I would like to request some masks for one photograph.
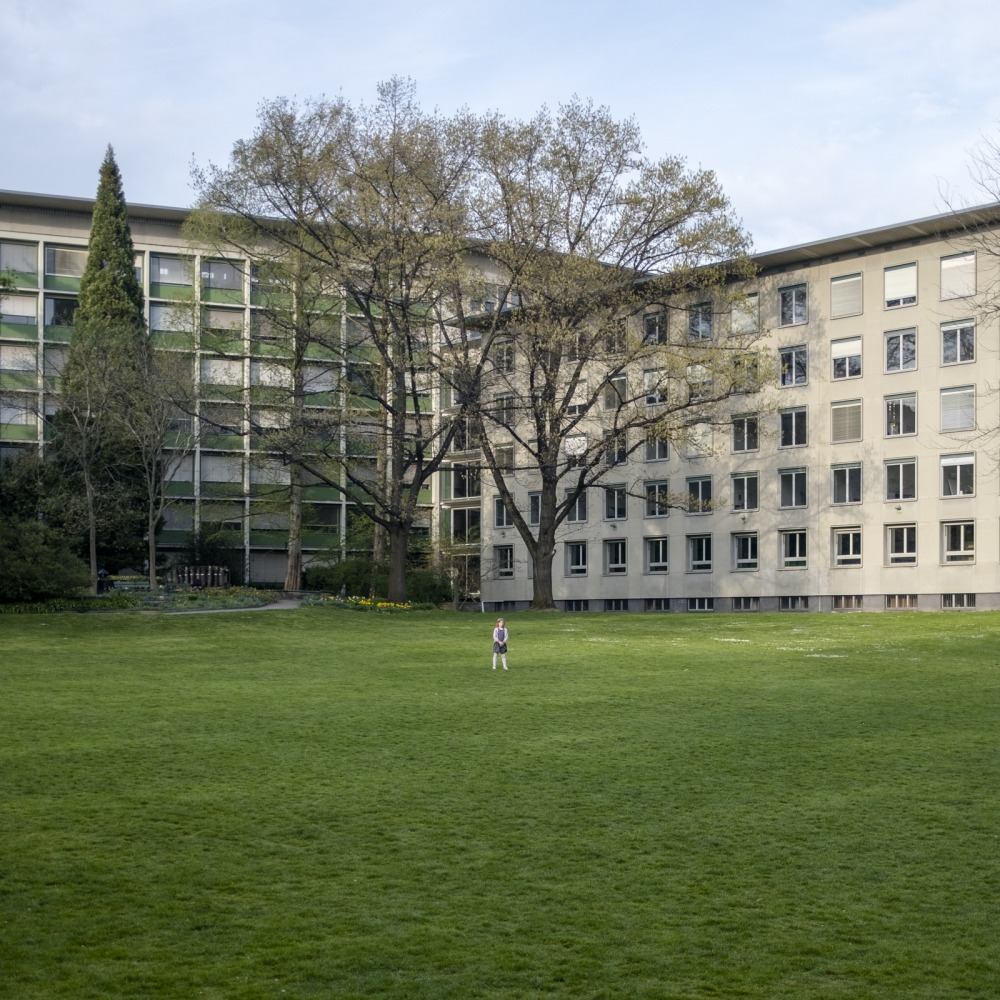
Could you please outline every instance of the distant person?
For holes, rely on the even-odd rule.
[[[499,654],[501,658],[503,669],[507,671],[507,650],[508,632],[503,618],[498,618],[493,633],[493,652],[492,669],[496,670],[497,664],[497,655]]]

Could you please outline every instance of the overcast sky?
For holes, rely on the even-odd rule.
[[[969,180],[967,163],[984,138],[996,137],[1000,118],[1000,4],[993,0],[687,0],[506,0],[500,3],[310,0],[0,0],[0,188],[93,197],[105,146],[113,143],[131,204],[191,205],[190,163],[225,162],[233,142],[252,133],[259,101],[278,96],[342,95],[354,102],[372,101],[377,82],[396,75],[414,78],[423,104],[451,111],[462,105],[527,118],[544,103],[554,106],[574,94],[608,106],[617,117],[636,117],[652,157],[673,153],[715,170],[760,252],[946,211],[946,197],[965,202],[986,201]]]

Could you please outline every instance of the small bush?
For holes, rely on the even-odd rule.
[[[42,522],[2,519],[0,523],[0,603],[22,603],[66,596],[87,587],[90,579],[88,569],[79,558],[73,554],[65,537]]]

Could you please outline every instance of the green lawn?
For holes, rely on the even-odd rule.
[[[385,616],[317,608],[289,612],[0,618],[0,996],[14,998],[518,998],[993,998],[1000,994],[1000,615],[511,615],[510,673],[489,670],[492,617],[438,613]]]

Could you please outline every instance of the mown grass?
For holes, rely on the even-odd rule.
[[[510,673],[489,670],[491,619],[475,615],[368,615],[317,608],[298,611],[189,616],[52,617],[0,620],[0,995],[20,998],[533,998],[969,998],[1000,994],[1000,817],[998,811],[999,615],[511,616]]]

